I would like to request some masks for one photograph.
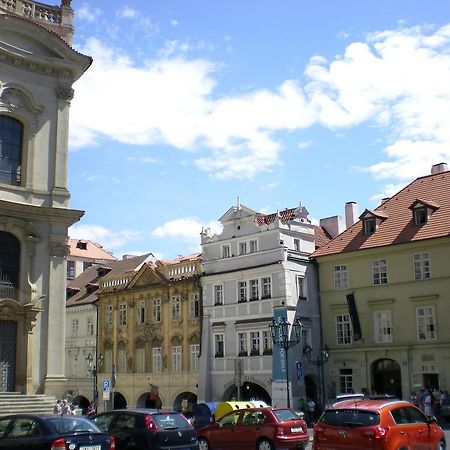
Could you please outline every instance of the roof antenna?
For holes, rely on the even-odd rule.
[[[240,210],[241,208],[240,199],[238,195],[237,200],[237,210]]]

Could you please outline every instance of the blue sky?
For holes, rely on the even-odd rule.
[[[179,0],[97,0],[93,2],[74,0],[75,20],[74,48],[95,58],[92,66],[76,84],[71,109],[69,171],[70,207],[87,211],[81,222],[70,229],[71,237],[90,238],[116,254],[153,252],[157,258],[171,258],[198,252],[202,225],[220,232],[218,220],[237,200],[256,211],[269,213],[303,204],[315,223],[324,216],[343,215],[346,201],[357,201],[360,211],[377,206],[382,198],[393,194],[415,177],[430,174],[431,164],[450,161],[450,0]]]

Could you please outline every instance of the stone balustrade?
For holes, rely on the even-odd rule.
[[[45,5],[45,4],[28,0],[0,0],[0,8],[7,11],[31,20],[51,24],[61,24],[62,16],[61,7]]]

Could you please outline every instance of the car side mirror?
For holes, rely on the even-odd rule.
[[[437,418],[433,415],[432,416],[428,416],[428,421],[427,421],[429,424],[434,423],[438,423],[438,422]]]

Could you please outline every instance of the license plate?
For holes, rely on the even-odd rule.
[[[303,428],[301,427],[293,427],[292,429],[291,427],[291,432],[295,433],[302,432],[303,432]]]
[[[80,446],[79,450],[102,450],[101,447],[101,445],[97,445],[93,446]]]

